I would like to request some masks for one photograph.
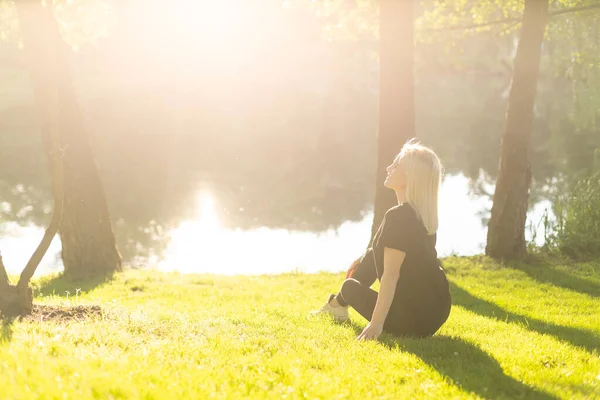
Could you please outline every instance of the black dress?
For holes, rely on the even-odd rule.
[[[436,235],[429,235],[414,209],[407,203],[393,207],[388,210],[374,238],[372,256],[378,280],[383,276],[384,266],[384,247],[400,250],[406,254],[401,267],[393,302],[386,320],[387,328],[397,334],[417,336],[426,336],[434,334],[448,318],[451,306],[451,300],[448,281],[438,259],[435,247],[436,241]]]

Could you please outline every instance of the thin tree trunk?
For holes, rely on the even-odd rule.
[[[8,288],[10,284],[10,283],[6,269],[3,263],[2,257],[0,253],[0,298],[4,292],[5,293]]]
[[[18,282],[16,286],[11,285],[1,255],[0,256],[0,314],[10,317],[29,314],[31,313],[33,306],[33,292],[29,285],[30,281],[59,229],[63,213],[63,168],[62,159],[57,130],[53,129],[51,133],[52,137],[52,157],[51,162],[55,166],[54,170],[55,174],[54,179],[55,184],[53,188],[54,207],[51,221],[44,234],[43,238],[27,263],[21,274]]]
[[[58,26],[53,14],[53,2],[47,2],[45,7],[39,1],[16,0],[20,27],[33,86],[36,105],[40,118],[45,148],[49,160],[53,185],[56,186],[56,166],[53,161],[52,154],[51,124],[57,124],[63,151],[64,179],[64,212],[60,229],[62,245],[62,257],[66,274],[75,278],[104,275],[121,269],[121,257],[117,250],[104,193],[83,121],[83,117],[78,105],[69,62],[70,50],[61,39]]]
[[[57,127],[53,127],[52,137],[51,162],[53,169],[53,197],[54,205],[52,218],[50,223],[45,231],[43,238],[27,263],[20,276],[17,286],[21,289],[27,288],[36,270],[47,251],[52,241],[60,227],[64,210],[64,171]]]
[[[381,222],[386,211],[397,203],[395,193],[383,186],[386,175],[386,168],[399,152],[403,144],[410,138],[415,136],[414,83],[414,4],[413,0],[402,1],[398,0],[380,0],[379,5],[380,20],[379,33],[379,117],[377,141],[377,159],[376,182],[374,209],[374,217],[372,227],[371,242]]]
[[[54,205],[52,218],[40,243],[30,258],[21,274],[17,285],[11,285],[0,254],[0,314],[9,317],[30,314],[33,308],[33,292],[29,285],[30,281],[59,229],[63,213],[64,193],[63,167],[62,156],[59,141],[58,125],[55,123],[48,126],[48,136],[44,136],[45,140],[49,139],[50,153],[50,168],[53,173],[53,195]],[[50,117],[56,119],[56,113]]]
[[[15,286],[11,285],[1,255],[0,256],[0,314],[4,317],[11,317],[19,314],[20,309],[19,305],[19,298],[17,289]]]
[[[25,287],[20,287],[15,285],[11,285],[1,256],[0,257],[0,315],[3,317],[7,317],[11,318],[16,316],[31,313],[33,302],[33,294],[32,289],[27,286]]]
[[[529,160],[529,150],[533,118],[533,113],[540,62],[541,50],[548,14],[548,0],[526,0],[519,42],[514,64],[514,72],[508,102],[505,130],[502,140],[498,176],[488,228],[486,254],[496,258],[509,259],[522,258],[526,253],[526,244],[524,235],[531,174]]]

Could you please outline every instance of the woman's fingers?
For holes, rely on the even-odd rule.
[[[370,323],[369,326],[368,324],[357,338],[356,340],[360,341],[369,340],[373,339],[373,331],[371,328]]]
[[[375,340],[380,336],[382,329],[378,326],[374,326],[369,323],[364,329],[361,333],[356,339],[356,340],[360,341],[371,340]]]
[[[367,331],[368,326],[365,328],[364,328],[360,335],[355,339],[359,341],[360,341],[364,340],[366,331]]]

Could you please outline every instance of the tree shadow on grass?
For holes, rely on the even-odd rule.
[[[44,308],[52,308],[52,306],[43,306],[35,304],[35,297],[48,296],[53,295],[63,297],[77,296],[79,294],[88,292],[100,286],[109,282],[113,279],[113,273],[108,275],[95,277],[83,280],[74,280],[62,275],[55,277],[42,279],[41,281],[31,284],[34,291],[34,307],[32,315],[39,314],[54,317],[54,320],[59,311],[54,310],[48,311]],[[12,328],[15,318],[8,317],[0,315],[0,320],[2,323],[0,330],[0,343],[12,341]],[[88,306],[87,308],[94,308],[94,306]],[[21,320],[21,317],[16,318]]]
[[[556,268],[553,264],[538,258],[533,257],[526,263],[518,263],[507,265],[511,268],[521,271],[525,273],[535,280],[542,283],[548,283],[561,288],[567,289],[594,297],[600,298],[600,283],[576,275],[572,273],[566,272]]]
[[[0,336],[0,343],[6,342],[10,342],[12,338],[12,328],[13,318],[3,317],[2,320],[2,326]]]
[[[490,399],[509,398],[557,399],[557,397],[523,383],[505,374],[499,363],[490,355],[474,344],[459,338],[440,335],[422,339],[410,338],[400,338],[384,333],[380,338],[380,343],[391,349],[397,349],[411,353],[418,357],[425,363],[433,368],[455,385],[466,391],[481,397]],[[351,322],[350,324],[358,336],[364,327]]]
[[[64,275],[60,275],[56,277],[41,281],[34,289],[35,296],[48,296],[52,295],[62,297],[73,297],[79,294],[86,293],[109,282],[113,279],[114,274],[109,274],[102,276],[92,277],[82,280],[74,280]]]
[[[588,330],[559,325],[515,313],[508,311],[497,305],[473,295],[453,282],[451,282],[450,287],[454,304],[459,305],[479,315],[509,323],[517,323],[523,325],[526,329],[553,336],[557,339],[575,346],[581,347],[592,353],[600,351],[600,336]]]

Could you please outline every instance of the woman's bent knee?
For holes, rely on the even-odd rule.
[[[355,279],[351,278],[348,278],[343,282],[341,287],[340,292],[345,301],[349,303],[351,302],[353,297],[356,292],[356,289],[361,286],[361,283]]]

